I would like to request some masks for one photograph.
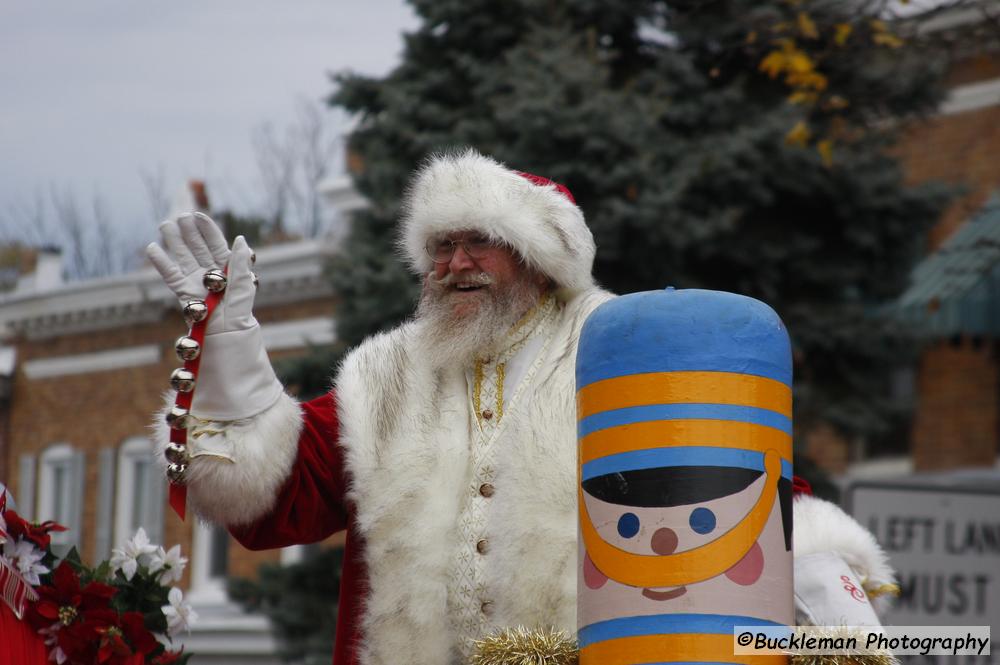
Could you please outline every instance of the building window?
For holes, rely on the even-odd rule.
[[[219,605],[228,603],[226,589],[226,579],[228,572],[229,535],[225,528],[219,526],[197,521],[194,527],[191,561],[191,584],[187,598],[195,605]]]
[[[69,531],[52,534],[52,541],[57,544],[74,545],[80,542],[85,464],[84,452],[76,451],[70,444],[60,443],[49,447],[41,454],[39,475],[37,513],[36,517],[39,521],[52,520],[67,527]]]
[[[163,508],[165,499],[165,491],[162,472],[156,464],[154,447],[151,441],[143,437],[133,437],[123,442],[118,451],[116,486],[114,543],[120,546],[132,537],[140,526],[144,528],[151,541],[158,544],[162,543]]]

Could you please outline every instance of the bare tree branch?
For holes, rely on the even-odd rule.
[[[252,137],[252,143],[256,163],[263,187],[264,203],[267,218],[278,231],[282,230],[289,209],[290,201],[293,196],[296,160],[294,140],[288,131],[285,141],[278,138],[272,124],[268,122],[257,127]]]
[[[142,182],[150,208],[152,220],[158,222],[164,219],[169,214],[170,206],[170,201],[166,191],[166,177],[164,165],[160,162],[155,170],[143,168],[139,168],[139,176]]]
[[[343,154],[343,147],[341,138],[329,121],[330,111],[309,100],[300,99],[298,104],[297,123],[293,130],[297,139],[302,181],[299,188],[301,195],[299,203],[299,215],[305,235],[313,238],[321,232],[323,223],[321,208],[322,199],[318,188],[319,184],[337,164],[335,160]]]

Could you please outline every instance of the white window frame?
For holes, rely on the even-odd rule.
[[[226,588],[227,575],[216,576],[212,574],[211,565],[213,554],[214,540],[216,536],[215,530],[223,528],[197,519],[194,526],[192,547],[190,588],[187,597],[191,603],[199,606],[212,605],[224,605],[228,603],[228,596]]]
[[[148,464],[147,485],[145,489],[148,498],[143,515],[138,520],[140,526],[144,528],[151,542],[162,545],[163,533],[163,505],[165,501],[163,474],[157,462],[155,447],[151,440],[138,436],[127,439],[119,446],[117,460],[113,542],[119,547],[134,536],[136,530],[135,521],[135,493],[136,469],[139,463]]]
[[[39,479],[37,490],[38,495],[36,517],[40,521],[53,520],[68,528],[67,532],[52,532],[52,543],[63,545],[77,545],[80,541],[80,533],[82,525],[82,505],[84,497],[84,491],[85,455],[68,443],[56,443],[47,448],[41,453],[38,473]],[[64,468],[66,472],[63,478],[62,496],[65,503],[65,514],[61,514],[57,505],[56,487],[57,469]]]

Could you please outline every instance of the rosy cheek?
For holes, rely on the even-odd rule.
[[[585,559],[583,565],[583,572],[585,584],[592,589],[599,589],[608,581],[608,577],[599,571],[593,563],[588,554],[585,554]]]
[[[756,541],[751,548],[742,559],[724,574],[735,583],[746,586],[751,585],[759,579],[763,570],[764,559],[762,549]]]

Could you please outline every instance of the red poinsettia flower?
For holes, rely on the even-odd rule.
[[[104,637],[109,630],[116,628],[117,612],[109,608],[91,608],[81,613],[73,623],[60,629],[56,634],[57,643],[67,656],[71,663],[87,663],[88,665],[99,662],[99,650],[106,645]]]
[[[109,610],[109,602],[117,591],[112,586],[93,581],[81,588],[79,577],[70,564],[64,561],[54,570],[52,586],[44,585],[36,588],[40,599],[31,606],[28,619],[36,630],[48,627],[57,621],[67,628],[78,621],[84,613],[96,610]],[[93,615],[93,619],[99,619],[99,615]]]
[[[133,649],[139,654],[146,655],[152,652],[159,644],[153,635],[145,626],[143,615],[139,612],[134,612],[123,613],[120,618],[120,624],[125,635]]]
[[[13,510],[4,510],[3,514],[9,536],[15,539],[22,538],[34,542],[41,550],[46,551],[51,543],[50,532],[57,532],[66,531],[67,528],[52,521],[48,521],[38,524],[32,523],[22,518]]]
[[[134,652],[124,639],[124,634],[119,626],[107,626],[97,630],[100,638],[96,662],[101,664],[114,665],[119,665],[133,659]]]

